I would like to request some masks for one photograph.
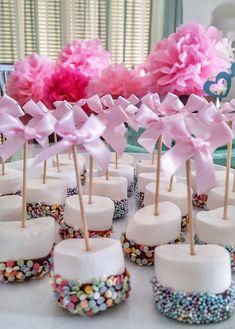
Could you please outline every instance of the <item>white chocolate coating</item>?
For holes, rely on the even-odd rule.
[[[123,155],[122,156],[118,158],[118,162],[119,164],[132,165],[134,164],[134,157],[131,155],[127,153],[123,153]],[[110,162],[115,163],[116,161],[116,156],[114,151],[113,153],[112,151],[111,156]]]
[[[183,216],[187,215],[188,211],[187,206],[187,188],[186,184],[179,182],[177,182],[173,184],[173,186],[172,191],[168,192],[168,187],[169,183],[165,184],[164,183],[160,184],[159,195],[159,200],[160,202],[164,201],[168,201],[172,202],[178,206],[180,209],[182,217]],[[156,185],[155,183],[150,183],[145,187],[144,204],[146,206],[147,206],[154,203],[154,201]]]
[[[112,200],[106,197],[93,196],[92,200],[92,204],[88,203],[89,199],[89,195],[83,195],[83,199],[85,212],[89,231],[90,230],[95,230],[99,231],[111,229],[114,210],[114,204]],[[80,207],[78,197],[76,194],[67,198],[66,200],[64,212],[64,222],[69,226],[76,228],[83,228],[81,217]]]
[[[209,210],[214,210],[212,209],[223,207],[224,201],[225,187],[215,187],[210,190],[208,194],[207,206]],[[235,205],[235,192],[232,192],[231,190],[229,191],[228,204],[231,205]]]
[[[128,224],[127,228],[126,235],[129,240],[134,240],[138,244],[143,244],[149,246],[155,246],[167,243],[171,241],[176,239],[179,235],[181,230],[181,214],[179,208],[174,204],[170,202],[160,202],[159,205],[159,216],[153,216],[154,206],[152,205],[143,208],[137,211],[131,220]]]
[[[64,180],[66,183],[68,188],[72,188],[76,186],[76,180],[74,168],[71,166],[65,166],[65,165],[60,168],[60,172],[57,171],[57,167],[53,167],[47,168],[47,178],[51,179],[55,179]]]
[[[8,169],[7,167],[6,174],[4,175],[0,175],[0,195],[14,193],[21,189],[22,181],[22,174],[20,171],[12,169]]]
[[[109,175],[117,177],[118,176],[126,177],[128,182],[128,184],[132,183],[134,178],[134,167],[130,165],[123,164],[119,164],[117,169],[116,170],[115,164],[110,164],[109,167]],[[103,176],[105,175],[105,171],[100,168],[98,170],[98,176]]]
[[[63,204],[65,203],[65,199],[67,196],[67,185],[65,181],[64,180],[54,179],[46,179],[46,183],[44,184],[42,183],[42,179],[38,179],[34,178],[36,179],[28,179],[26,184],[27,188],[26,193],[26,199],[27,203],[31,203],[36,202],[38,203],[43,202],[49,205],[56,204]]]
[[[202,293],[208,292],[213,293],[221,293],[228,289],[231,284],[231,271],[229,254],[224,247],[213,245],[200,245],[196,246],[196,255],[192,256],[189,253],[189,245],[168,245],[160,246],[155,249],[155,274],[159,283],[165,287],[168,287],[178,291]]]
[[[94,195],[107,197],[113,200],[114,201],[120,200],[127,199],[127,179],[124,177],[119,176],[115,177],[111,175],[107,181],[105,176],[101,176],[99,177],[93,177],[93,193]],[[90,179],[87,179],[85,184],[84,189],[85,194],[88,194],[89,180]]]
[[[81,281],[83,283],[89,283],[92,279],[97,278],[120,274],[124,272],[125,267],[123,254],[120,241],[109,238],[98,238],[89,240],[91,249],[89,251],[85,251],[84,244],[84,239],[68,239],[61,242],[54,247],[54,272],[62,277],[62,278],[71,280],[72,279]]]
[[[146,159],[144,160],[138,161],[136,164],[136,169],[137,177],[140,173],[147,172],[156,172],[157,161],[155,159],[154,164],[152,164],[152,160],[150,159]]]
[[[9,196],[4,196],[0,197],[0,221],[16,221],[20,220],[21,213],[22,207],[22,199],[20,196],[16,195],[11,195]]]
[[[0,261],[4,262],[8,260],[29,259],[36,259],[46,257],[50,252],[53,246],[55,235],[55,220],[51,217],[42,217],[27,221],[25,228],[21,228],[20,221],[0,222]]]
[[[60,166],[74,166],[74,163],[72,153],[70,157],[70,159],[68,154],[59,154],[59,162]],[[80,175],[83,174],[86,166],[86,158],[82,155],[79,153],[78,152],[77,157],[79,167],[79,171]],[[53,168],[57,166],[56,158],[54,157],[52,161]]]
[[[214,244],[219,244],[224,246],[229,245],[235,246],[235,206],[228,206],[228,219],[223,221],[223,207],[214,209],[209,211],[201,211],[197,213],[196,218],[196,233],[199,239],[204,242]]]
[[[215,183],[214,187],[221,187],[225,186],[226,171],[224,170],[219,170],[215,171]],[[196,191],[196,173],[197,172],[193,171],[191,173],[191,180],[193,192],[195,195]],[[231,170],[230,179],[230,186],[232,186],[233,182],[233,174]],[[208,191],[203,194],[208,194],[209,191]]]

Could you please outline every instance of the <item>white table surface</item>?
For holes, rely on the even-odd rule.
[[[37,281],[29,281],[25,283],[17,284],[0,284],[0,329],[102,329],[150,329],[187,328],[195,326],[182,324],[169,319],[163,316],[156,310],[150,281],[154,273],[154,267],[141,267],[126,259],[126,265],[131,275],[132,288],[129,299],[125,302],[91,318],[75,316],[71,314],[57,305],[53,296],[52,290],[49,284],[49,277],[47,276],[41,280]],[[124,219],[114,222],[114,232],[113,237],[119,239],[121,232],[125,231],[128,222],[135,211],[135,205],[134,198],[130,198],[130,212]],[[229,329],[235,329],[235,312],[229,320],[217,324],[196,326],[202,328]],[[38,172],[38,168],[30,172],[33,176]],[[146,155],[137,155],[136,158],[146,158]],[[13,165],[18,168],[18,162]]]

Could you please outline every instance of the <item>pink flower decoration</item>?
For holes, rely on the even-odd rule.
[[[6,84],[6,90],[7,94],[18,102],[22,106],[31,99],[36,102],[43,101],[43,97],[44,79],[50,76],[53,70],[54,65],[52,61],[48,58],[44,56],[40,56],[37,54],[32,54],[15,63],[14,67],[14,71],[10,75]]]
[[[144,72],[139,69],[133,69],[129,70],[122,62],[122,64],[112,65],[102,71],[101,76],[93,78],[90,82],[87,91],[88,96],[92,96],[96,94],[102,96],[110,93],[113,97],[122,96],[127,99],[131,94],[141,97],[148,92],[148,81],[147,77]]]
[[[61,101],[65,100],[69,102],[75,102],[82,98],[86,98],[86,89],[88,85],[90,78],[86,76],[79,71],[75,71],[68,67],[57,67],[51,77],[45,79],[44,96],[46,100],[46,104],[51,108],[55,101]]]
[[[231,61],[231,52],[229,49],[230,46],[226,39],[222,39],[222,33],[212,26],[206,30],[204,26],[195,23],[191,23],[179,27],[176,31],[167,38],[155,45],[154,49],[148,56],[143,66],[146,72],[150,73],[151,79],[150,89],[154,92],[164,95],[170,92],[179,95],[188,95],[192,93],[196,94],[200,96],[204,95],[203,89],[203,85],[207,79],[216,76],[218,72],[225,71],[230,67]]]
[[[63,47],[58,56],[57,64],[64,67],[68,67],[74,70],[78,70],[85,75],[89,77],[99,76],[102,70],[108,66],[109,66],[111,62],[111,58],[110,53],[105,50],[98,39],[90,40],[81,40],[77,39],[68,44]]]

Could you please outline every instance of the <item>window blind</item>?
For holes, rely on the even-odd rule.
[[[99,38],[104,46],[111,52],[113,63],[125,62],[128,67],[143,61],[149,50],[151,23],[151,10],[152,0],[8,0],[0,0],[0,63],[11,63],[21,56],[18,49],[20,44],[24,51],[25,55],[35,52],[55,59],[59,50],[63,45],[71,40],[78,38],[84,39]],[[23,26],[23,33],[17,34],[17,26]],[[17,11],[17,6],[20,2],[23,7],[22,12]]]

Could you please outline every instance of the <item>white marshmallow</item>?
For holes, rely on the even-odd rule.
[[[219,170],[215,171],[215,183],[214,187],[221,187],[225,186],[226,171],[224,170]],[[191,173],[191,182],[194,195],[195,194],[197,193],[196,188],[196,173],[197,172],[193,171]],[[233,183],[233,174],[231,170],[230,179],[230,187]],[[202,194],[208,194],[209,191],[206,192]]]
[[[127,199],[127,179],[124,177],[119,176],[119,177],[110,176],[108,180],[107,181],[105,176],[102,176],[98,177],[93,177],[93,193],[94,195],[107,197],[115,201],[126,199]],[[85,194],[88,194],[89,180],[88,178],[87,180],[84,189]]]
[[[27,259],[36,259],[46,257],[50,252],[53,246],[55,234],[55,220],[51,217],[41,217],[26,222],[26,227],[21,229],[21,225],[19,221],[0,222],[0,261],[4,262],[8,260]]]
[[[68,188],[72,188],[76,186],[77,185],[76,180],[74,168],[71,166],[65,166],[65,165],[61,167],[59,172],[58,172],[56,167],[53,167],[47,168],[47,178],[52,179],[57,179],[66,181],[67,186]],[[42,174],[43,176],[43,173]]]
[[[20,171],[12,169],[8,169],[8,167],[5,175],[0,175],[0,195],[14,193],[21,189],[22,181],[22,174]]]
[[[59,162],[60,166],[74,166],[74,163],[73,158],[71,153],[71,158],[70,159],[68,154],[59,154]],[[84,173],[86,165],[86,158],[82,155],[79,153],[78,152],[77,157],[79,167],[79,171],[80,175]],[[56,167],[57,165],[56,159],[54,158],[53,157],[52,163],[53,167]]]
[[[82,283],[89,283],[95,278],[105,277],[113,275],[123,274],[125,268],[124,259],[120,241],[108,238],[98,238],[94,239],[90,239],[90,251],[85,251],[84,244],[84,239],[68,239],[61,242],[54,247],[54,270],[55,274],[59,274],[62,278],[70,280],[78,280]]]
[[[92,204],[88,203],[89,199],[89,195],[83,195],[84,208],[87,220],[88,228],[90,230],[98,231],[107,230],[111,228],[114,211],[114,204],[112,200],[106,197],[94,196],[92,198]],[[83,228],[81,217],[80,207],[78,197],[76,194],[67,198],[66,200],[64,212],[64,222],[69,226],[76,228]]]
[[[225,187],[215,187],[210,190],[208,194],[207,206],[209,210],[222,207],[224,203],[224,201]],[[229,191],[228,204],[231,205],[235,205],[235,192]]]
[[[141,160],[136,163],[136,172],[138,176],[140,173],[147,172],[156,172],[157,161],[155,159],[154,164],[152,164],[152,160],[150,159],[144,159],[146,160]]]
[[[4,196],[0,197],[0,221],[15,221],[20,220],[21,213],[22,207],[22,199],[20,196],[16,195],[11,195],[9,196]]]
[[[134,157],[131,155],[127,153],[122,153],[124,154],[120,157],[118,157],[118,162],[119,164],[132,165],[134,164]],[[116,156],[114,151],[113,153],[112,151],[111,156],[110,162],[115,163],[116,161]]]
[[[199,239],[204,242],[214,244],[219,244],[224,246],[229,245],[235,246],[235,206],[228,206],[228,220],[223,220],[223,207],[214,209],[209,211],[201,211],[197,213],[196,218],[196,233]]]
[[[168,245],[160,246],[155,249],[155,274],[158,282],[165,287],[168,287],[178,291],[189,292],[204,293],[208,292],[213,293],[221,293],[228,289],[231,284],[231,273],[229,253],[222,247],[214,245],[202,245],[196,246],[196,255],[192,256],[189,253],[189,245],[182,245]]]
[[[187,188],[186,184],[179,182],[174,183],[173,186],[172,191],[168,192],[168,187],[169,183],[164,183],[164,182],[160,184],[159,195],[159,200],[160,202],[164,201],[168,201],[172,202],[178,206],[180,209],[182,217],[183,216],[187,215],[188,211],[187,206]],[[156,184],[157,183],[149,183],[145,188],[144,205],[147,206],[154,203]]]
[[[109,167],[109,175],[117,177],[118,176],[126,177],[128,184],[132,183],[134,178],[134,167],[130,165],[123,164],[119,164],[117,169],[116,170],[115,164],[110,164]],[[105,175],[105,171],[100,168],[98,170],[98,176],[103,176]]]
[[[153,216],[154,209],[154,205],[147,206],[137,211],[134,216],[128,224],[126,233],[126,237],[130,240],[134,240],[138,244],[143,244],[149,246],[158,246],[156,245],[164,244],[176,239],[179,235],[181,230],[181,214],[179,208],[174,204],[170,202],[160,202],[159,205],[159,216]]]
[[[36,179],[28,179],[26,184],[27,188],[26,193],[26,199],[27,203],[31,203],[36,202],[38,203],[43,202],[49,205],[56,204],[63,204],[65,203],[65,199],[67,195],[67,185],[65,181],[64,180],[54,179],[46,179],[46,183],[44,184],[42,183],[42,179],[38,179],[34,178]]]
[[[148,184],[156,181],[156,173],[154,172],[143,172],[138,175],[137,188],[139,192],[144,192],[146,184],[147,186]]]

